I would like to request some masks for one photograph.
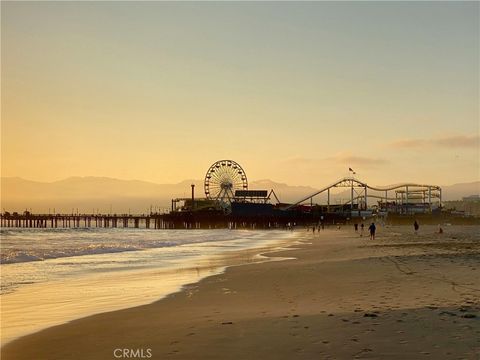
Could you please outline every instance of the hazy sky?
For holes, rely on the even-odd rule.
[[[228,157],[241,163],[250,179],[268,178],[292,184],[321,186],[347,174],[350,166],[367,182],[378,185],[408,181],[441,184],[472,181],[480,179],[479,149],[479,2],[315,2],[214,3],[122,2],[1,2],[2,176],[16,176],[49,182],[70,176],[105,176],[165,183],[203,177],[211,162]]]

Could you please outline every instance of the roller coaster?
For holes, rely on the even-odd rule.
[[[342,205],[349,205],[351,210],[368,210],[370,202],[369,199],[373,198],[378,200],[376,206],[384,209],[401,213],[408,213],[416,211],[432,211],[433,208],[441,207],[442,197],[442,191],[441,187],[434,185],[410,183],[403,183],[386,187],[371,186],[364,182],[354,177],[345,177],[305,197],[294,203],[283,206],[281,210],[288,210],[297,208],[308,202],[310,206],[318,203],[317,199],[323,194],[326,194],[326,199],[327,213],[332,205],[331,196],[331,191],[340,188],[347,188],[351,194],[346,201],[339,203]]]

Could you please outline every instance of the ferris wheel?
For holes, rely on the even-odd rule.
[[[248,184],[246,174],[240,165],[234,161],[230,160],[220,160],[211,165],[206,174],[204,184],[205,194],[208,199],[221,201],[224,204],[228,204],[232,202],[236,190],[248,190]]]

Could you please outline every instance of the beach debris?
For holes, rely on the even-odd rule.
[[[223,322],[220,324],[225,325],[231,325],[234,323],[231,321],[227,321],[229,322]]]
[[[378,317],[378,315],[374,313],[364,313],[364,315],[362,316],[366,317],[370,317],[374,318]]]
[[[476,315],[474,314],[470,314],[468,313],[462,316],[464,318],[476,318]]]

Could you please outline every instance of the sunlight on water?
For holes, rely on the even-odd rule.
[[[168,231],[121,229],[67,230],[18,229],[1,232],[2,259],[8,262],[1,265],[2,345],[15,338],[47,327],[92,314],[150,303],[178,290],[184,285],[198,281],[205,277],[222,272],[227,265],[250,262],[253,255],[233,261],[227,259],[241,250],[276,246],[290,238],[291,234],[279,231],[262,232],[258,231],[201,230],[197,231],[173,230]]]

